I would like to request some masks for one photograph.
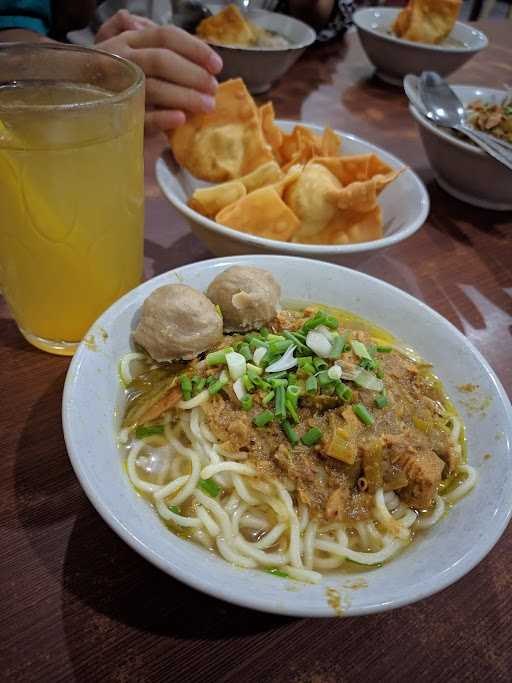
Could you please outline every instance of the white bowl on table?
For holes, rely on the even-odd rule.
[[[484,33],[458,21],[446,41],[438,45],[427,44],[405,40],[390,34],[391,27],[402,8],[375,8],[364,8],[355,12],[353,19],[364,50],[368,58],[376,68],[376,75],[386,82],[401,87],[403,78],[408,73],[419,75],[423,71],[428,70],[435,71],[443,76],[447,76],[459,68],[473,56],[488,45],[488,41]]]
[[[429,214],[429,196],[422,182],[415,173],[397,158],[384,150],[352,134],[336,131],[342,137],[342,155],[374,153],[393,168],[405,170],[378,197],[383,211],[384,237],[374,241],[342,245],[316,245],[287,242],[263,238],[226,227],[204,216],[187,206],[187,200],[198,187],[203,187],[208,184],[198,180],[177,164],[170,151],[165,152],[156,162],[156,177],[163,192],[172,205],[188,220],[191,230],[217,256],[257,253],[280,254],[346,262],[367,252],[390,246],[407,238],[422,226]],[[290,132],[298,122],[277,120],[277,124],[286,132]],[[323,127],[301,123],[315,132],[322,134]]]
[[[209,42],[212,48],[221,56],[224,66],[219,78],[224,80],[241,77],[251,93],[256,94],[262,93],[270,89],[273,83],[282,77],[297,60],[306,48],[316,40],[316,32],[306,24],[296,19],[283,14],[268,11],[260,9],[251,9],[244,14],[250,21],[263,28],[284,37],[291,45],[284,47],[238,47]],[[224,9],[225,5],[206,3],[208,8],[214,15]]]
[[[259,610],[302,617],[339,615],[329,596],[337,595],[345,616],[356,616],[391,609],[422,599],[450,585],[471,570],[491,549],[506,528],[512,507],[512,407],[497,377],[482,356],[453,325],[415,298],[389,284],[353,270],[311,260],[277,256],[249,256],[208,260],[188,265],[149,280],[119,299],[95,322],[69,366],[63,397],[63,426],[68,453],[79,481],[94,507],[117,534],[146,559],[176,579],[223,600]],[[479,482],[472,492],[460,500],[442,521],[421,534],[421,538],[384,566],[356,574],[328,573],[317,586],[278,578],[260,570],[239,569],[201,547],[170,532],[147,501],[136,492],[128,479],[116,441],[125,398],[118,375],[119,358],[131,349],[130,334],[136,324],[143,301],[158,286],[180,282],[204,291],[215,276],[235,263],[269,269],[281,284],[284,298],[318,302],[350,310],[393,332],[431,362],[465,421],[469,452],[467,461],[479,470]],[[469,382],[479,386],[478,392],[471,395],[472,402],[485,401],[486,411],[473,411],[457,388]],[[492,459],[483,458],[490,451]]]
[[[418,93],[418,77],[409,74],[404,80],[404,88],[410,100],[409,110],[417,124],[425,151],[438,182],[445,191],[460,200],[481,208],[505,211],[512,210],[512,171],[507,168],[468,140],[458,137],[450,130],[437,125],[426,117],[424,108]],[[477,99],[501,101],[506,95],[505,91],[480,86],[450,85],[465,106]]]

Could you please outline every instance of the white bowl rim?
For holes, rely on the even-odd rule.
[[[458,21],[454,22],[456,26],[462,26],[466,29],[479,36],[482,41],[482,45],[476,45],[464,47],[433,45],[406,40],[398,37],[377,31],[361,24],[359,20],[360,16],[377,12],[390,16],[394,15],[403,8],[399,7],[395,8],[389,7],[377,8],[368,7],[370,8],[361,8],[356,11],[353,16],[353,21],[358,30],[365,31],[386,41],[423,50],[432,51],[440,53],[470,53],[477,52],[487,47],[489,43],[486,34],[479,30],[474,28],[463,22]]]
[[[409,111],[417,121],[431,132],[443,139],[450,142],[454,145],[471,153],[481,158],[488,156],[484,151],[472,144],[454,136],[427,118],[416,108],[412,102],[409,102]],[[507,92],[498,88],[489,88],[485,86],[481,86],[468,84],[449,84],[457,94],[457,89],[461,88],[470,89],[480,89],[484,91],[490,91],[505,96]],[[405,79],[412,75],[408,74]]]
[[[309,37],[300,42],[281,47],[272,47],[260,46],[248,47],[227,45],[210,41],[204,41],[213,47],[224,49],[231,52],[250,53],[256,53],[260,52],[267,53],[278,53],[295,50],[304,49],[315,42],[317,36],[315,31],[308,25],[304,22],[294,17],[286,15],[281,15],[292,25],[300,25]],[[277,13],[258,8],[254,8],[250,10],[252,14],[269,15],[274,15]],[[208,3],[213,5],[217,3]],[[222,7],[222,5],[217,6]]]
[[[356,135],[335,129],[336,133],[342,137],[360,143],[371,146],[377,155],[381,152],[390,157],[396,168],[404,167],[404,173],[411,173],[421,195],[419,216],[408,227],[393,234],[373,241],[341,245],[321,245],[287,242],[280,240],[273,240],[242,232],[222,225],[200,214],[169,192],[159,177],[158,168],[159,163],[166,164],[161,155],[156,161],[156,175],[160,188],[171,204],[179,211],[195,222],[200,222],[203,227],[232,239],[245,242],[256,247],[277,251],[281,248],[293,251],[296,256],[307,255],[332,256],[372,251],[390,246],[409,237],[422,227],[428,216],[430,209],[430,201],[428,193],[422,181],[410,166],[386,150]],[[302,125],[318,132],[324,127],[295,120],[276,119],[276,124],[297,125]]]
[[[107,504],[96,494],[78,457],[75,452],[72,428],[72,414],[70,408],[74,382],[88,348],[82,340],[67,372],[62,401],[62,423],[68,455],[75,473],[85,493],[102,518],[132,549],[161,570],[195,589],[236,605],[271,613],[303,617],[318,617],[333,616],[330,608],[325,607],[305,610],[300,608],[282,607],[277,603],[247,591],[243,598],[227,595],[224,586],[207,586],[200,580],[196,580],[176,565],[170,566],[153,547],[148,546],[132,533],[123,521],[111,513]],[[496,525],[490,535],[486,536],[486,542],[471,547],[463,557],[437,577],[437,584],[427,584],[412,596],[405,593],[400,597],[386,602],[373,603],[350,612],[347,616],[372,614],[393,609],[416,602],[444,590],[471,571],[494,547],[504,532],[512,515],[512,489],[502,507],[495,512]],[[297,268],[305,260],[319,267],[333,268],[353,272],[350,268],[292,256],[270,255],[248,255],[244,256],[221,257],[184,265],[156,276],[138,286],[113,303],[93,324],[90,330],[104,326],[106,321],[131,301],[141,289],[146,288],[151,282],[157,285],[165,282],[170,274],[178,274],[200,264],[234,264],[249,259],[259,261],[262,268],[268,259],[277,262],[283,259],[297,261]],[[448,327],[458,340],[471,350],[491,379],[497,395],[504,406],[510,429],[512,430],[512,405],[499,379],[487,361],[473,344],[448,320],[417,298],[391,284],[362,272],[356,271],[363,281],[378,281],[386,292],[398,291],[401,297],[414,301],[416,305],[428,311],[435,321]]]

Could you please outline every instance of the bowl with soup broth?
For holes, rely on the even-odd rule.
[[[182,267],[151,279],[120,299],[88,331],[96,345],[82,344],[70,365],[63,397],[63,424],[69,457],[86,494],[107,523],[137,552],[173,577],[218,598],[254,609],[296,616],[355,616],[391,609],[427,597],[466,575],[490,550],[507,526],[512,506],[512,475],[509,446],[512,436],[512,408],[493,370],[466,338],[441,316],[403,291],[360,272],[307,259],[264,255],[214,259]],[[351,435],[329,432],[329,424],[342,418],[328,414],[336,404],[357,434],[372,434],[406,387],[416,386],[425,413],[412,416],[416,436],[422,443],[435,438],[417,468],[407,469],[411,451],[404,449],[384,478],[390,486],[386,492],[374,476],[388,455],[371,451],[368,469],[354,480],[348,508],[339,497],[335,473],[362,463],[349,464]],[[276,457],[294,451],[285,468],[257,474],[258,463],[243,444],[245,423],[252,430],[266,430],[262,444],[276,439]],[[214,350],[190,349],[187,331],[195,316],[175,314],[183,295],[190,297],[190,308],[206,314]],[[151,398],[151,415],[133,420],[143,395]],[[322,486],[307,474],[314,465],[331,496],[322,509]],[[468,409],[467,392],[488,406],[482,415]],[[158,341],[162,314],[177,333]],[[392,364],[404,377],[402,389],[388,380]],[[168,362],[178,355],[189,358],[177,366],[151,360],[148,353]],[[414,484],[407,495],[396,478],[404,474]],[[248,373],[251,383],[236,386],[236,372]],[[459,468],[461,479],[448,480],[445,468]],[[396,448],[400,439],[389,435],[386,448]],[[166,308],[156,316],[158,301]],[[428,503],[428,512],[414,508]],[[231,331],[241,324],[244,334]],[[221,442],[223,428],[230,432]],[[180,290],[180,298],[168,294]]]
[[[449,35],[439,44],[429,44],[402,39],[393,34],[392,27],[401,10],[397,8],[364,8],[355,12],[353,19],[363,48],[369,60],[376,68],[376,74],[379,78],[392,85],[401,86],[404,76],[409,73],[419,75],[426,70],[436,71],[442,76],[447,76],[458,69],[477,53],[488,45],[488,40],[484,33],[464,23],[457,21]]]
[[[244,14],[251,23],[266,31],[266,37],[256,45],[248,47],[223,44],[209,41],[212,48],[219,54],[223,61],[223,69],[220,75],[220,80],[242,77],[249,91],[254,94],[264,93],[278,80],[282,77],[299,58],[307,47],[314,43],[316,36],[315,31],[303,22],[286,15],[261,9],[250,9]],[[207,8],[215,15],[225,9],[225,5],[207,3]]]

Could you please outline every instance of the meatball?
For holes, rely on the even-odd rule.
[[[152,292],[143,303],[141,318],[134,332],[134,339],[158,362],[180,359],[191,359],[217,344],[223,338],[222,321],[213,303],[203,294],[189,286],[180,284],[164,285]]]
[[[240,266],[233,266],[223,272],[212,281],[207,291],[207,295],[212,302],[220,307],[224,318],[224,328],[225,332],[240,331],[258,328],[272,320],[276,315],[280,294],[280,287],[270,272],[256,267]]]

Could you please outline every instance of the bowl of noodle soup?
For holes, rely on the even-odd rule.
[[[381,281],[341,267],[293,257],[252,256],[218,259],[185,266],[148,281],[120,299],[93,325],[70,365],[63,398],[63,422],[69,457],[86,494],[107,523],[137,552],[172,576],[200,590],[233,603],[265,611],[300,616],[364,615],[413,602],[445,588],[473,568],[497,542],[509,519],[512,502],[510,451],[512,413],[506,394],[486,361],[452,325],[415,298]],[[204,292],[215,277],[235,263],[268,269],[282,286],[282,301],[309,302],[345,309],[390,332],[432,363],[461,419],[450,423],[451,427],[465,425],[468,448],[466,479],[479,478],[475,488],[459,500],[446,514],[436,506],[428,528],[416,529],[414,542],[400,544],[403,534],[417,522],[417,515],[386,493],[375,499],[375,514],[383,518],[373,527],[359,524],[358,535],[384,532],[389,541],[362,567],[358,550],[349,548],[354,525],[326,524],[319,531],[303,507],[298,506],[290,482],[255,477],[251,463],[224,455],[199,403],[186,405],[166,434],[177,457],[190,462],[186,470],[179,466],[150,505],[133,466],[144,445],[135,439],[128,454],[119,438],[127,397],[119,378],[120,360],[135,374],[138,359],[126,355],[137,353],[131,337],[140,317],[140,306],[152,291],[166,284],[183,283]],[[262,500],[276,511],[274,527],[266,529],[259,547],[247,548],[249,535],[236,537],[242,518],[249,529],[259,527]],[[195,529],[220,538],[219,553],[190,540],[190,533],[177,533],[170,514],[191,518]],[[471,398],[489,399],[485,414],[471,412],[459,387],[478,386]],[[195,516],[181,509],[193,492],[201,510]],[[396,535],[385,533],[390,513],[399,521]],[[339,562],[339,549],[329,556],[336,542],[345,548],[349,562]],[[175,502],[165,506],[166,523],[162,522],[157,499]],[[213,482],[228,493],[219,497],[203,482]],[[311,552],[325,560],[311,569]],[[287,538],[285,551],[275,545],[281,534]],[[274,552],[272,560],[257,561],[264,551]],[[483,460],[490,450],[492,459]]]

